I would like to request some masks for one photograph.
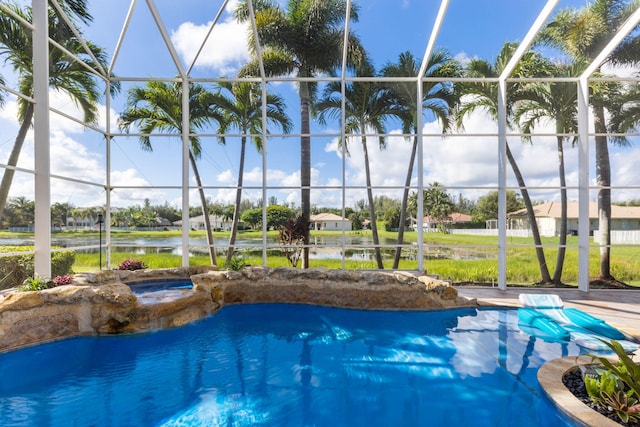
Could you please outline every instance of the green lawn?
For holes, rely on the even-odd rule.
[[[437,274],[443,279],[450,280],[455,283],[468,282],[492,283],[497,281],[498,270],[497,253],[497,237],[434,233],[424,233],[424,266],[428,273]],[[531,238],[508,237],[507,242],[507,282],[513,284],[536,284],[541,278]],[[613,246],[611,253],[611,273],[620,281],[634,285],[640,285],[640,252],[636,246]],[[111,267],[117,267],[123,259],[133,258],[144,262],[147,267],[154,268],[176,267],[181,265],[181,256],[164,253],[158,253],[141,255],[111,251]],[[578,237],[569,236],[563,274],[563,282],[576,285],[578,278]],[[119,239],[131,236],[132,241],[137,238],[178,237],[182,234],[179,230],[165,231],[128,231],[112,230],[112,236]],[[77,253],[73,268],[74,272],[96,270],[100,267],[98,254]],[[555,267],[557,252],[557,238],[542,238],[547,262],[551,275]],[[276,248],[268,251],[267,266],[272,267],[289,265],[281,250]],[[400,269],[417,270],[416,250],[408,247],[403,254],[406,258],[413,255],[413,259],[402,259]],[[310,267],[343,268],[341,259],[311,259]],[[346,269],[376,269],[375,261],[348,260],[343,264]],[[590,276],[598,275],[599,259],[598,247],[591,248]],[[69,231],[52,234],[55,236],[97,236],[98,232],[94,230]],[[262,265],[261,252],[253,253],[242,253],[246,263],[250,265]],[[339,231],[313,231],[310,237],[339,237],[343,233]],[[190,265],[206,265],[210,262],[205,254],[190,257]],[[238,238],[261,239],[262,231],[240,231]],[[26,238],[33,236],[28,233],[18,233],[0,232],[0,238]],[[346,237],[370,237],[370,230],[346,231]],[[393,247],[385,250],[385,268],[392,268]],[[380,236],[381,243],[386,239],[396,240],[396,233],[381,231]],[[417,232],[406,232],[405,243],[409,244],[417,241]],[[215,232],[215,240],[224,240],[229,237],[227,232]],[[217,255],[219,265],[224,262],[226,251],[220,250]],[[191,231],[190,236],[204,238],[204,231]],[[270,230],[269,237],[275,237],[278,232]],[[103,268],[107,260],[104,252],[102,256]]]

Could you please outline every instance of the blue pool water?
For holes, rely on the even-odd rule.
[[[586,352],[575,344],[541,341],[519,330],[516,309],[462,309],[425,312],[352,310],[291,304],[230,305],[206,319],[180,328],[136,335],[101,337],[80,337],[0,354],[0,426],[332,426],[569,426],[544,396],[535,377],[538,368],[549,359]]]

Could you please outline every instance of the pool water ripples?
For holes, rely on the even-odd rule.
[[[542,395],[536,376],[537,369],[549,359],[588,352],[573,344],[545,342],[519,331],[515,309],[463,309],[422,312],[353,310],[290,304],[229,305],[208,318],[180,328],[135,335],[100,337],[81,337],[0,354],[0,426],[67,426],[72,425],[127,426],[354,426],[424,425],[435,426],[511,426],[516,421],[519,426],[570,426]]]

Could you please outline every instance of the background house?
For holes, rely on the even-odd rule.
[[[612,243],[615,234],[619,243],[621,239],[628,240],[620,236],[636,233],[640,234],[640,207],[612,205],[611,217]],[[561,222],[561,202],[548,202],[533,206],[539,230],[542,236],[555,236],[559,233]],[[530,230],[530,223],[525,209],[507,213],[509,228]],[[569,234],[577,234],[578,226],[578,201],[567,203],[567,227]],[[599,228],[598,212],[597,202],[589,202],[589,234],[593,235]]]
[[[472,222],[472,216],[470,215],[455,212],[450,214],[449,216],[442,220],[434,218],[431,216],[424,216],[422,223],[423,231],[428,232],[441,231],[441,226],[447,229],[451,228],[455,228],[455,226]],[[411,218],[411,228],[415,231],[417,231],[417,221],[415,218]]]
[[[352,224],[351,220],[347,219],[335,214],[331,213],[323,213],[309,216],[311,221],[310,228],[312,230],[352,230]]]
[[[221,216],[213,215],[209,215],[209,219],[212,230],[221,230],[230,228],[231,224],[231,221],[225,219]],[[199,216],[189,217],[189,228],[193,230],[204,230],[205,226],[204,215],[197,215]],[[182,220],[173,221],[173,225],[180,226],[182,225]]]

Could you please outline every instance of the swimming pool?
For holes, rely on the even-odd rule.
[[[230,305],[208,318],[180,328],[144,334],[103,337],[80,337],[0,354],[0,425],[5,426],[321,426],[511,426],[517,421],[518,426],[568,426],[544,396],[536,380],[536,370],[549,359],[585,352],[574,343],[546,342],[519,331],[516,309],[462,309],[423,312],[403,311],[368,311],[288,304]]]

